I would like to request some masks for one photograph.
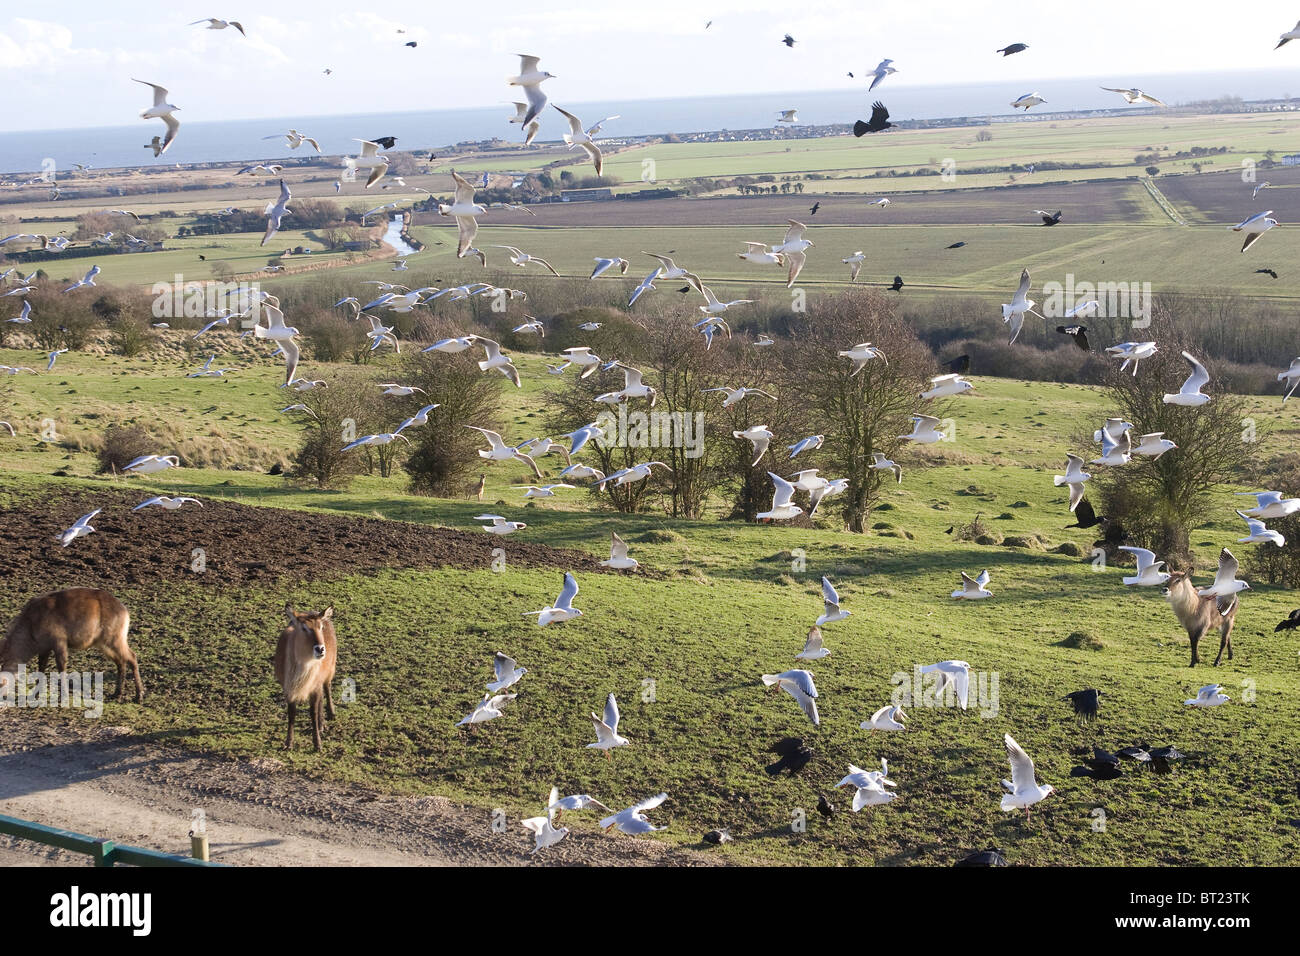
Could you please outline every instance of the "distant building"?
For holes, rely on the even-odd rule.
[[[599,201],[612,200],[614,196],[611,189],[606,187],[598,187],[600,188],[570,189],[561,191],[561,200],[565,202],[576,201]]]

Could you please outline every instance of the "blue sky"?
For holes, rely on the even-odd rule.
[[[6,127],[12,130],[128,124],[148,103],[148,93],[131,76],[166,86],[183,119],[206,120],[492,106],[514,98],[504,79],[518,70],[514,53],[535,53],[557,78],[546,83],[551,98],[569,102],[795,90],[852,89],[848,70],[863,76],[884,56],[896,60],[891,86],[936,85],[1007,80],[1031,89],[1036,79],[1112,75],[1121,86],[1125,77],[1157,73],[1294,67],[1300,91],[1300,40],[1274,52],[1277,36],[1295,25],[1300,5],[1283,0],[1257,0],[1248,4],[1047,0],[1040,4],[946,0],[880,4],[843,0],[655,0],[651,2],[555,0],[534,4],[497,0],[489,4],[386,3],[380,12],[359,11],[354,0],[280,0],[273,4],[228,0],[213,4],[64,0],[0,14],[0,83],[6,92]],[[188,22],[211,15],[242,21],[249,35],[205,30]],[[1015,41],[1030,43],[1029,51],[1004,59],[993,50]],[[792,50],[778,42],[787,31],[799,41]]]

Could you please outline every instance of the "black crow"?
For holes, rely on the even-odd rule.
[[[958,241],[946,247],[948,249],[955,249],[963,247],[966,245],[966,241]]]
[[[1054,213],[1049,213],[1043,210],[1035,210],[1036,213],[1040,215],[1045,226],[1052,226],[1057,224],[1061,221],[1062,211],[1059,210]]]
[[[876,101],[872,107],[872,112],[870,120],[865,122],[860,120],[855,122],[853,130],[856,137],[860,137],[868,133],[875,133],[896,125],[888,122],[889,112],[882,102]]]
[[[1082,760],[1086,766],[1073,767],[1070,773],[1071,777],[1089,777],[1099,780],[1106,780],[1115,779],[1122,776],[1119,759],[1116,755],[1094,747],[1092,757]]]
[[[1255,270],[1255,274],[1266,274],[1270,276],[1274,279],[1278,279],[1278,274],[1270,268],[1263,268]]]
[[[1087,331],[1087,327],[1082,325],[1074,325],[1070,326],[1059,326],[1055,328],[1057,332],[1071,337],[1075,345],[1084,351],[1091,351],[1086,335]]]
[[[1116,753],[1118,757],[1124,759],[1132,760],[1141,764],[1150,763],[1152,759],[1147,745],[1144,743],[1139,745],[1123,748]]]
[[[895,275],[893,282],[889,287],[890,290],[895,291],[900,291],[904,284],[903,280],[901,276]]]
[[[835,807],[827,799],[823,794],[819,794],[817,808],[818,812],[825,818],[829,819],[835,812]]]
[[[814,206],[810,208],[810,215],[815,215],[820,207],[820,201],[815,202]]]
[[[791,48],[795,45],[796,41],[790,34],[786,34],[783,38],[782,42],[786,45]]]
[[[964,374],[970,370],[970,354],[963,354],[942,364],[948,373]]]
[[[1079,503],[1074,512],[1076,522],[1065,527],[1070,528],[1076,527],[1084,529],[1098,525],[1106,521],[1105,516],[1097,516],[1093,507],[1085,496]]]
[[[1183,759],[1185,755],[1172,745],[1167,747],[1157,748],[1150,751],[1153,768],[1158,773],[1165,774],[1173,772],[1171,764],[1175,761]]]
[[[375,143],[385,149],[392,149],[395,145],[396,141],[396,137],[390,136],[383,136],[381,137],[377,137],[371,140],[370,141]]]
[[[410,41],[406,43],[405,42],[405,46],[413,48],[417,48],[417,41]]]
[[[727,828],[719,828],[706,833],[703,838],[705,842],[714,845],[719,845],[726,842],[732,842],[732,838]]]
[[[1275,633],[1285,630],[1300,628],[1300,608],[1290,612],[1287,618],[1275,626]]]
[[[1076,691],[1066,695],[1063,699],[1070,701],[1076,715],[1086,720],[1096,719],[1099,707],[1099,698],[1104,695],[1098,690],[1090,688],[1080,691]]]
[[[1023,51],[1027,48],[1027,44],[1021,43],[1014,43],[1004,48],[1000,49],[994,52],[1002,53],[1004,57]]]
[[[991,847],[986,850],[974,853],[956,862],[953,867],[1004,867],[1008,865],[1004,852],[999,848]]]

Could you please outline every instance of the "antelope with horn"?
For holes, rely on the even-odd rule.
[[[286,604],[285,611],[288,624],[279,635],[274,662],[275,675],[284,692],[287,704],[288,726],[285,749],[292,749],[297,708],[305,703],[310,709],[315,751],[321,751],[324,719],[334,720],[335,713],[331,687],[336,665],[336,637],[332,622],[333,606],[321,612],[296,613],[290,604]]]

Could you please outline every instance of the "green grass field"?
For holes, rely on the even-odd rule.
[[[555,597],[561,569],[535,569],[505,568],[402,570],[234,590],[209,581],[123,589],[151,696],[143,707],[109,702],[107,719],[189,748],[243,757],[276,756],[296,771],[404,793],[435,793],[516,815],[532,815],[551,784],[622,806],[662,789],[671,796],[654,818],[670,828],[654,838],[692,845],[711,826],[730,825],[737,841],[721,850],[739,860],[766,863],[947,864],[962,852],[997,843],[1016,864],[1286,864],[1295,860],[1299,811],[1291,752],[1300,723],[1294,638],[1271,632],[1295,601],[1288,592],[1257,585],[1242,601],[1232,663],[1189,671],[1186,637],[1156,589],[1125,589],[1122,572],[1049,551],[1069,540],[1087,549],[1092,535],[1067,529],[1066,497],[1050,481],[1074,435],[1108,413],[1104,397],[1091,388],[977,379],[979,394],[955,402],[956,443],[908,453],[902,485],[888,488],[869,535],[613,513],[596,508],[578,491],[529,507],[508,486],[514,470],[490,465],[487,509],[528,520],[527,539],[604,555],[611,529],[626,538],[649,575],[585,574],[580,578],[582,619],[542,629],[521,616]],[[1,508],[39,508],[52,497],[137,485],[139,495],[170,489],[258,505],[354,513],[466,529],[484,504],[410,497],[399,479],[362,478],[345,491],[300,490],[257,471],[184,469],[169,480],[95,478],[85,444],[111,419],[168,421],[178,435],[219,429],[238,447],[291,449],[296,429],[278,416],[277,363],[260,360],[227,381],[186,380],[172,364],[68,354],[54,373],[4,383],[22,438],[0,437]],[[268,663],[283,602],[337,607],[341,677],[357,681],[357,698],[328,729],[326,752],[281,754],[282,713]],[[872,736],[857,725],[890,700],[895,676],[949,657],[997,680],[997,699],[966,711],[913,704],[908,733]],[[832,655],[811,665],[820,689],[821,728],[813,729],[788,696],[764,693],[758,675],[790,668],[820,605],[818,579],[833,578],[853,617],[824,629]],[[1070,777],[1071,749],[1096,744],[1112,750],[1139,740],[1176,745],[1190,756],[1172,776],[1134,772],[1106,784]],[[818,791],[831,792],[850,762],[868,768],[887,756],[900,797],[888,806],[823,821],[814,812]],[[1008,773],[1000,736],[1009,731],[1059,793],[1036,808],[1033,821],[998,811],[998,780]],[[469,732],[453,726],[479,697],[494,650],[507,651],[529,670],[507,715]],[[534,355],[519,357],[527,390],[506,389],[509,434],[532,433],[551,381]],[[583,746],[593,739],[587,713],[616,692],[630,745],[606,759]],[[766,776],[764,747],[786,733],[808,737],[818,756],[799,778]],[[1251,400],[1269,450],[1294,446],[1300,412],[1274,398]],[[1217,518],[1191,536],[1203,565],[1242,532],[1224,488]],[[1033,539],[1029,548],[976,545],[943,533],[979,513],[1002,535]],[[994,599],[969,605],[949,599],[960,570],[990,569]],[[1081,726],[1060,697],[1088,685],[1104,689],[1101,720]],[[1181,703],[1210,679],[1223,684],[1233,703],[1208,712]],[[42,417],[53,417],[68,446],[41,444],[33,435]],[[1078,629],[1100,638],[1101,649],[1075,649],[1061,642]],[[5,593],[0,616],[14,613],[27,594]],[[31,362],[30,353],[0,352],[0,363]],[[808,832],[791,832],[792,814],[807,812]]]

